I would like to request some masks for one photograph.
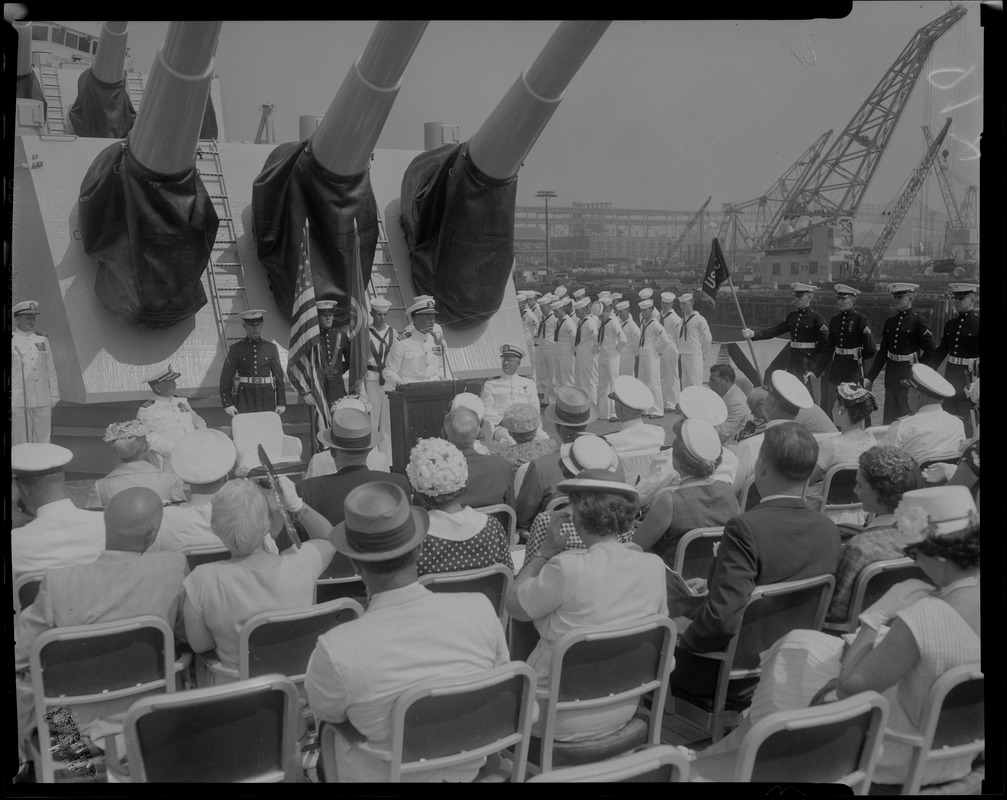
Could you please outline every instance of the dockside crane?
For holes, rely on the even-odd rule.
[[[769,222],[764,240],[765,248],[769,250],[808,247],[812,228],[818,224],[825,223],[836,226],[836,246],[853,253],[853,219],[916,84],[937,41],[968,12],[959,4],[917,31],[855,114],[815,169],[810,172]]]
[[[712,198],[711,195],[702,205],[699,209],[688,222],[685,227],[676,238],[669,246],[664,263],[665,266],[670,265],[671,257],[676,253],[678,249],[684,241],[686,237],[695,226],[706,209]]]
[[[916,198],[922,185],[933,166],[953,118],[948,117],[942,129],[912,173],[906,186],[887,213],[888,219],[876,241],[866,252],[867,263],[859,266],[866,266],[869,270],[863,280],[869,281],[880,263],[891,240],[903,221],[910,207]]]
[[[953,172],[946,164],[948,149],[940,152],[940,157],[935,159],[936,172],[941,192],[948,214],[949,220],[946,232],[945,250],[950,256],[955,256],[954,245],[962,245],[962,261],[976,261],[978,252],[977,242],[973,241],[973,235],[978,226],[975,202],[978,187],[969,184]],[[951,182],[952,178],[967,186],[963,202],[959,205]],[[928,125],[923,127],[923,132],[928,148],[932,145],[932,139]]]

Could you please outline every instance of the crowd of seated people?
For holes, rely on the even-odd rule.
[[[279,477],[274,492],[263,479],[235,478],[236,448],[229,437],[213,428],[194,431],[177,441],[165,470],[117,469],[92,496],[104,511],[79,509],[68,496],[63,471],[74,454],[56,445],[19,445],[12,450],[15,504],[24,521],[12,530],[13,573],[44,575],[36,601],[19,612],[15,627],[19,743],[31,737],[34,727],[28,658],[33,641],[47,629],[155,614],[172,626],[179,649],[199,654],[194,679],[202,687],[237,680],[240,630],[258,612],[311,607],[320,578],[354,575],[366,587],[363,615],[320,636],[307,668],[306,697],[314,719],[337,727],[334,782],[388,781],[388,765],[355,747],[361,740],[380,751],[390,748],[390,708],[400,694],[425,679],[468,676],[504,664],[517,652],[511,626],[524,623],[538,641],[521,653],[536,672],[538,691],[548,690],[551,650],[565,633],[586,627],[631,623],[656,613],[672,618],[677,634],[670,690],[682,697],[712,697],[712,672],[701,654],[722,649],[740,630],[745,603],[755,587],[831,574],[835,580],[827,620],[847,620],[856,578],[869,564],[911,554],[936,588],[920,581],[900,583],[860,615],[861,626],[844,651],[842,638],[821,632],[793,631],[762,656],[762,680],[741,686],[733,700],[751,705],[741,726],[716,745],[692,742],[701,759],[735,752],[753,723],[775,710],[808,705],[819,690],[832,688],[840,698],[871,688],[890,696],[893,729],[912,733],[932,681],[956,664],[979,663],[978,526],[978,436],[967,444],[928,401],[935,382],[927,372],[913,369],[920,422],[908,418],[878,438],[868,426],[877,400],[853,383],[839,386],[831,431],[825,429],[803,382],[780,370],[745,397],[729,367],[711,373],[711,385],[685,388],[661,425],[644,424],[649,388],[629,375],[614,380],[610,397],[620,426],[598,420],[598,409],[583,389],[563,386],[544,410],[523,401],[500,410],[499,420],[485,426],[469,395],[447,409],[440,437],[418,440],[401,474],[373,456],[380,441],[364,405],[350,397],[337,403],[306,476]],[[506,600],[507,622],[479,593],[438,593],[417,582],[421,575],[474,569],[497,563],[515,572]],[[855,492],[867,524],[837,527],[807,488],[836,464],[857,469]],[[564,714],[557,722],[556,740],[578,742],[607,737],[639,711],[636,698],[620,706]],[[723,527],[707,576],[685,582],[672,575],[678,543],[691,529]],[[118,426],[109,440],[124,465],[143,455],[142,428],[132,423]],[[448,768],[427,770],[410,780],[471,781],[484,766],[482,758]],[[905,780],[906,752],[886,743],[878,783]],[[88,721],[82,732],[101,748],[100,736],[121,731],[123,707]],[[946,453],[953,438],[962,462],[922,471],[907,449]],[[514,509],[521,544],[514,547],[500,521],[479,509],[499,502]],[[182,552],[217,547],[230,558],[189,568]],[[929,782],[956,780],[971,768],[961,760],[926,775]],[[644,451],[653,459],[629,481],[624,461]],[[746,510],[739,503],[749,482],[759,499]]]

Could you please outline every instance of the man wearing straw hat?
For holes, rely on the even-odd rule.
[[[400,694],[425,680],[475,675],[510,661],[501,623],[488,599],[480,593],[435,593],[418,583],[417,566],[421,545],[430,524],[426,510],[410,505],[407,493],[395,483],[373,482],[356,487],[345,497],[345,519],[332,530],[332,540],[339,553],[350,558],[366,586],[370,602],[364,616],[337,626],[319,638],[307,668],[305,687],[312,712],[319,722],[336,723],[335,762],[338,775],[325,775],[329,782],[389,781],[389,763],[370,757],[354,745],[362,740],[378,750],[391,750],[392,707]],[[412,782],[472,781],[486,759],[477,759],[409,775]]]
[[[11,408],[11,445],[29,442],[46,443],[50,442],[52,408],[59,400],[58,382],[50,343],[46,337],[34,331],[40,305],[33,300],[18,302],[13,308],[15,326],[12,337]]]

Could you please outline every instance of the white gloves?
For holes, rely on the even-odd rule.
[[[743,328],[741,332],[743,339],[750,339],[754,337],[754,330],[747,328]]]
[[[232,405],[225,408],[225,412],[231,417],[235,416],[238,412],[236,406]]]
[[[275,409],[275,410],[278,415],[282,415],[283,414],[285,410],[285,406],[283,405],[277,405]]]
[[[277,485],[280,492],[285,509],[292,514],[298,513],[304,506],[304,502],[298,495],[295,487],[292,481],[286,476],[282,475],[277,476]]]
[[[935,587],[919,579],[909,579],[893,586],[875,603],[859,615],[859,620],[862,624],[872,628],[877,631],[895,617],[898,612],[912,605],[924,597],[935,592]]]
[[[957,465],[943,462],[939,462],[924,469],[922,472],[924,478],[928,484],[943,484],[948,482],[957,470]]]

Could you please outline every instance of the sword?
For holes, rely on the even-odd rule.
[[[261,443],[258,447],[258,455],[261,463],[265,469],[270,489],[273,495],[282,518],[287,535],[297,548],[301,548],[301,541],[289,512],[285,507],[279,487],[275,470]]]

